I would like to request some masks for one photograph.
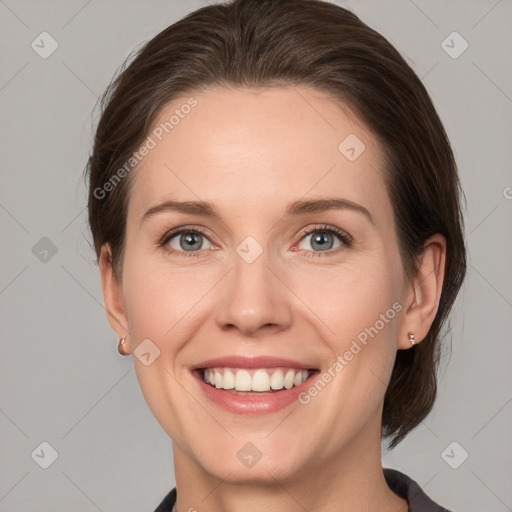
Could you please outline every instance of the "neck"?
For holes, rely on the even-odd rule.
[[[408,502],[392,492],[387,485],[383,474],[381,458],[380,435],[371,437],[376,440],[369,444],[367,435],[358,435],[340,450],[320,459],[288,472],[273,473],[270,469],[260,472],[257,479],[246,480],[234,478],[234,470],[219,478],[206,471],[196,460],[173,444],[177,494],[177,512],[246,512],[279,510],[283,512],[302,512],[308,510],[319,512],[347,512],[355,510],[362,512],[408,512]]]

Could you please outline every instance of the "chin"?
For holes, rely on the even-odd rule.
[[[303,455],[290,450],[289,441],[286,443],[282,438],[273,440],[265,439],[266,434],[262,434],[261,439],[254,435],[230,440],[224,446],[218,443],[215,450],[210,449],[217,442],[213,439],[209,447],[199,451],[196,455],[196,462],[202,466],[204,470],[218,480],[237,484],[247,483],[267,485],[286,481],[294,478],[306,468],[306,462]],[[286,437],[290,441],[291,436]]]

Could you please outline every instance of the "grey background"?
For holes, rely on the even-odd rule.
[[[0,215],[1,236],[0,267],[0,512],[90,511],[151,511],[174,484],[171,443],[145,404],[132,368],[133,361],[117,355],[116,339],[105,318],[98,273],[86,223],[85,188],[81,177],[91,144],[94,105],[114,73],[131,50],[185,14],[206,4],[202,1],[56,1],[0,0],[0,118],[1,130]],[[407,58],[429,90],[453,143],[467,200],[466,222],[470,269],[450,324],[453,353],[445,352],[440,373],[440,394],[433,413],[397,449],[384,455],[383,463],[410,474],[434,500],[458,512],[499,512],[512,510],[512,373],[510,369],[512,349],[512,188],[512,149],[511,0],[433,1],[420,0],[335,2],[354,10],[362,19],[386,36]],[[60,46],[51,56],[43,60],[30,46],[42,31],[48,31]],[[467,50],[454,60],[440,44],[455,30],[470,44]],[[31,455],[46,440],[59,454],[49,469],[42,469]],[[447,43],[460,50],[460,40]],[[470,455],[461,465],[465,450]]]

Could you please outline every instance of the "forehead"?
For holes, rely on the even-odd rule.
[[[215,88],[176,98],[164,108],[148,134],[151,148],[136,168],[129,201],[129,213],[139,213],[153,204],[170,197],[181,200],[209,200],[233,212],[281,208],[282,204],[307,196],[330,196],[335,192],[350,200],[385,207],[387,195],[383,186],[382,155],[376,139],[358,118],[347,108],[322,91],[307,87],[273,87],[257,89],[235,89]]]

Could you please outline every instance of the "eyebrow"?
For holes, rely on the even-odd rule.
[[[339,198],[320,198],[322,199],[302,200],[294,201],[287,206],[284,217],[295,216],[307,214],[317,213],[333,209],[338,210],[348,210],[362,213],[373,224],[375,224],[373,217],[367,209],[363,206],[350,200]],[[140,221],[141,224],[149,218],[161,213],[170,212],[199,215],[208,218],[216,219],[220,220],[220,216],[213,203],[206,201],[177,201],[169,200],[152,207],[145,212]]]

